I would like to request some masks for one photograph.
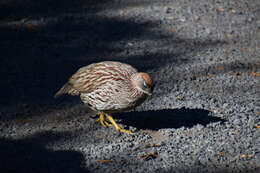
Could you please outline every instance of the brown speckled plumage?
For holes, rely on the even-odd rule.
[[[57,92],[55,96],[58,96],[64,94],[79,95],[82,101],[95,111],[107,113],[118,112],[131,109],[139,105],[146,99],[148,95],[151,95],[152,89],[152,81],[150,77],[147,73],[138,73],[136,69],[129,65],[124,63],[109,61],[103,61],[105,62],[96,63],[80,68],[76,73],[72,75],[68,82]]]

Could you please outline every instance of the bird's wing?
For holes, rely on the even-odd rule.
[[[75,89],[80,92],[89,93],[93,91],[100,86],[101,86],[110,80],[125,80],[125,79],[130,77],[132,73],[136,73],[137,71],[136,69],[131,67],[131,66],[121,63],[104,62],[102,63],[98,63],[89,65],[81,68],[70,78],[68,83]]]
[[[94,71],[95,67],[91,65],[85,67],[83,67],[79,69],[76,73],[72,75],[68,82],[73,88],[80,92],[83,92],[88,93],[93,91],[97,86],[97,79],[101,77],[101,75],[97,74],[95,75]]]

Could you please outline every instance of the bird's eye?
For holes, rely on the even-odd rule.
[[[145,81],[144,81],[143,85],[145,89],[146,88],[148,87]]]

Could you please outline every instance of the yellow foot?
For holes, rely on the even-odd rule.
[[[118,125],[115,121],[112,116],[108,115],[106,115],[106,118],[111,122],[111,126],[112,124],[116,129],[118,131],[124,133],[132,134],[133,132],[129,130],[124,129]]]
[[[100,122],[101,125],[105,127],[109,127],[113,125],[109,122],[107,121],[106,120],[106,115],[103,113],[99,113],[99,117],[96,121],[96,122]]]

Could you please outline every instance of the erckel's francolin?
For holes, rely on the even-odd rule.
[[[110,126],[114,126],[118,131],[128,133],[133,133],[130,131],[124,129],[117,124],[112,117],[111,114],[112,113],[124,111],[132,109],[144,102],[147,97],[152,94],[153,83],[151,77],[147,73],[139,72],[133,67],[127,64],[119,62],[109,61],[104,61],[102,62],[96,63],[80,68],[76,73],[72,75],[68,81],[55,95],[55,97],[59,96],[63,94],[76,95],[80,96],[81,100],[86,104],[93,110],[97,112],[99,116],[98,120],[101,124],[101,125],[106,127]]]

